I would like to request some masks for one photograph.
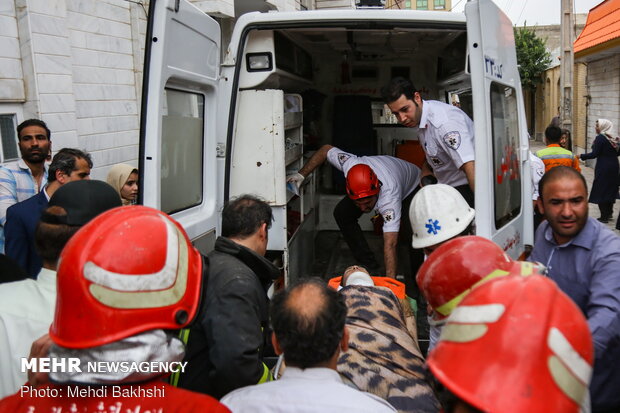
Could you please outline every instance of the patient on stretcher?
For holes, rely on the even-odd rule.
[[[400,412],[438,412],[439,404],[427,380],[423,357],[417,342],[417,329],[414,314],[404,294],[404,284],[392,279],[382,280],[386,277],[371,277],[363,267],[353,266],[346,269],[341,279],[330,281],[330,285],[341,284],[340,292],[345,298],[348,310],[346,324],[350,335],[349,350],[341,354],[338,363],[338,370],[345,381],[361,390],[369,392],[385,399]]]

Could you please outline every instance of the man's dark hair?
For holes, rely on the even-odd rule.
[[[583,175],[572,167],[562,166],[554,167],[544,174],[539,182],[539,196],[542,201],[544,187],[547,183],[563,178],[573,179],[577,179],[581,181],[586,191],[586,196],[588,192],[588,189],[586,181]]]
[[[17,129],[18,141],[21,139],[20,136],[21,131],[25,128],[31,126],[38,126],[44,128],[46,131],[48,140],[51,140],[51,132],[44,121],[37,119],[29,119],[24,121],[17,126]]]
[[[545,130],[545,136],[547,144],[552,144],[556,143],[556,144],[560,142],[562,131],[559,127],[553,126],[548,126]]]
[[[329,361],[336,351],[342,338],[344,331],[347,309],[344,298],[322,280],[318,278],[304,278],[280,293],[276,294],[271,303],[270,314],[273,329],[284,355],[287,365],[304,369],[310,367],[316,366]],[[315,289],[318,299],[312,302],[298,299],[299,293],[310,288]]]
[[[54,182],[56,179],[56,172],[60,171],[69,176],[74,169],[75,171],[77,159],[85,159],[91,169],[93,164],[90,154],[87,153],[78,149],[70,148],[63,148],[54,156],[48,170],[48,183]]]
[[[40,221],[37,226],[35,232],[35,246],[43,261],[47,263],[56,263],[62,250],[71,237],[82,227],[63,224],[54,224]],[[45,214],[56,216],[61,221],[68,213],[61,207],[57,206],[53,206],[45,209]]]
[[[224,207],[222,214],[222,236],[243,239],[255,233],[263,223],[267,223],[267,229],[269,229],[273,220],[273,214],[270,206],[264,201],[257,197],[245,194],[238,197],[228,202]]]
[[[381,95],[385,103],[390,103],[395,101],[399,99],[402,94],[408,99],[413,100],[413,96],[417,91],[411,81],[402,77],[394,77],[390,82],[390,83],[381,88]]]

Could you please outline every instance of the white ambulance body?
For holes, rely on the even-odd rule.
[[[308,274],[313,260],[314,237],[321,229],[335,229],[331,213],[336,201],[345,194],[337,191],[337,174],[330,180],[329,167],[315,173],[305,183],[298,197],[286,189],[286,174],[298,170],[311,153],[308,149],[327,143],[361,153],[394,155],[398,146],[417,139],[417,130],[396,125],[390,113],[384,110],[379,91],[395,75],[409,76],[424,98],[454,103],[457,95],[462,108],[473,118],[475,126],[476,234],[492,239],[516,259],[533,240],[531,188],[526,125],[511,22],[490,0],[468,1],[464,13],[392,10],[351,10],[251,13],[243,15],[236,22],[229,47],[222,52],[220,28],[216,21],[184,0],[152,0],[147,40],[140,148],[141,202],[171,214],[180,222],[202,252],[210,250],[220,230],[220,212],[225,201],[241,193],[255,193],[269,202],[276,217],[269,234],[269,257],[281,263],[287,279]]]

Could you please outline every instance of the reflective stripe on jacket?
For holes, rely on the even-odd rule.
[[[549,144],[546,148],[539,150],[536,154],[543,162],[545,165],[545,172],[549,171],[552,167],[563,166],[571,167],[581,172],[578,158],[570,151],[563,148],[558,144]]]

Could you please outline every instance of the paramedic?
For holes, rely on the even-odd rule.
[[[401,77],[395,77],[389,84],[382,88],[381,93],[385,102],[401,124],[409,128],[417,127],[420,143],[424,149],[426,160],[422,169],[422,176],[434,174],[438,182],[455,187],[463,196],[472,208],[474,204],[474,182],[475,174],[474,151],[474,128],[472,120],[460,108],[434,100],[423,101],[420,94],[409,80]]]
[[[306,177],[327,160],[330,164],[344,173],[346,177],[347,195],[337,205],[334,210],[334,217],[356,261],[372,272],[377,272],[380,268],[363,234],[358,221],[363,213],[375,210],[383,220],[383,230],[385,275],[394,278],[397,273],[397,247],[399,239],[399,230],[408,247],[411,231],[407,211],[420,180],[421,173],[419,167],[403,160],[389,156],[357,156],[330,145],[323,145],[296,174],[288,176],[287,180],[299,187]],[[421,254],[410,249],[409,254],[412,273],[416,272],[422,261]]]

